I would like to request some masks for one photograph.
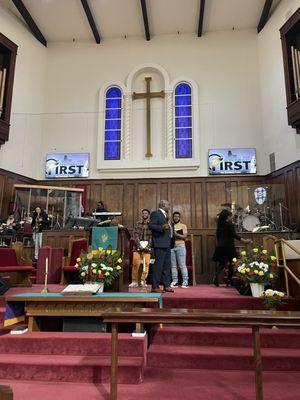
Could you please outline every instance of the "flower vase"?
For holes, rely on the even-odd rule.
[[[264,290],[264,286],[265,286],[264,284],[256,283],[250,283],[251,290],[253,298],[254,297],[260,297]]]

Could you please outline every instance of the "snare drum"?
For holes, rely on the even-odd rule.
[[[260,226],[260,221],[258,217],[254,215],[248,215],[243,218],[242,225],[245,230],[251,232],[258,226]]]

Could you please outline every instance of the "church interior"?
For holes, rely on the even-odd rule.
[[[300,0],[0,0],[0,400],[70,400],[132,400],[136,398],[173,400],[218,398],[222,400],[299,399],[300,380]]]

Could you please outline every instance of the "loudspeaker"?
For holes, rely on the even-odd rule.
[[[4,279],[0,278],[0,295],[2,295],[8,290],[10,286],[9,285]]]

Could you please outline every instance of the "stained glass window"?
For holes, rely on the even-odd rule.
[[[122,93],[119,87],[111,87],[106,91],[105,106],[105,127],[104,150],[104,160],[120,160],[121,156],[121,137],[122,115]]]
[[[185,82],[181,82],[176,86],[175,91],[174,97],[175,117],[175,158],[192,158],[193,148],[192,144],[193,136],[192,128],[193,124],[192,117],[192,90],[190,85]]]

